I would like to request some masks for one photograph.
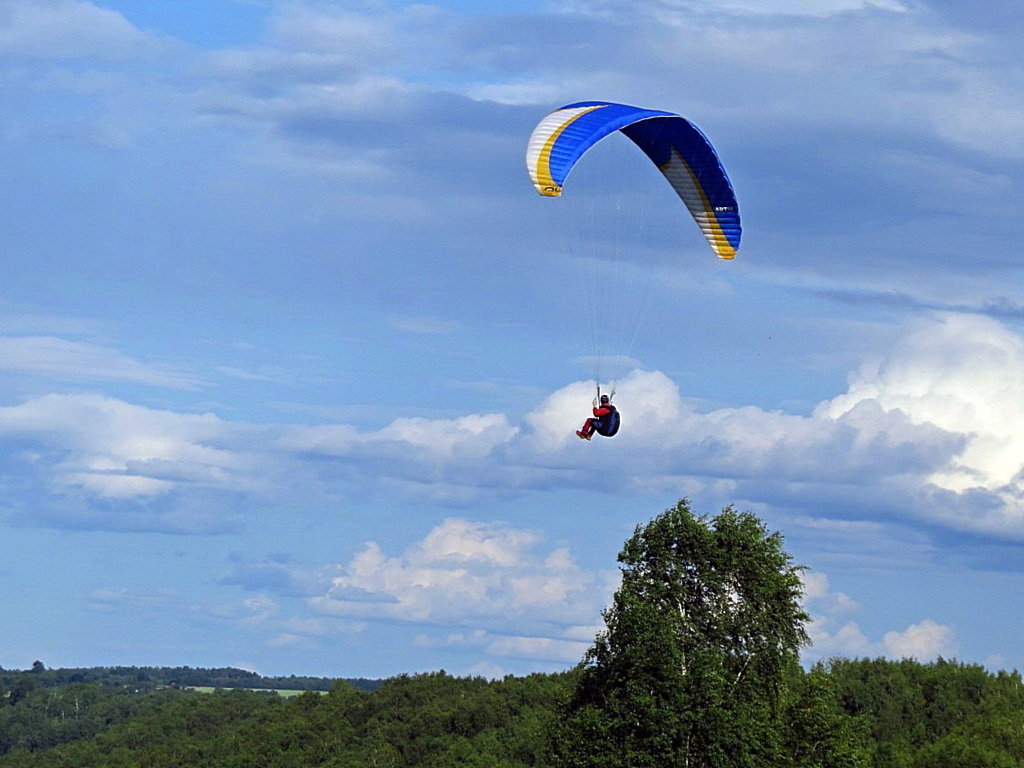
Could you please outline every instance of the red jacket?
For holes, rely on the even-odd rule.
[[[595,417],[599,419],[611,413],[615,406],[607,405],[601,405],[593,408],[593,413]]]

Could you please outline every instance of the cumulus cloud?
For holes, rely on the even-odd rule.
[[[683,431],[669,428],[686,422],[682,411],[693,406],[681,399],[677,385],[662,373],[636,370],[621,379],[615,402],[631,426],[620,434],[626,437],[625,445],[635,446],[652,439],[659,442]],[[540,451],[556,450],[576,441],[574,432],[589,414],[587,404],[593,399],[595,391],[593,382],[575,382],[560,389],[546,398],[541,404],[525,417],[532,430],[528,437]]]
[[[470,642],[488,645],[497,655],[516,655],[531,647],[537,654],[552,654],[552,648],[578,647],[579,641],[561,636],[569,627],[595,618],[606,598],[607,580],[578,566],[564,547],[542,552],[538,534],[501,523],[481,523],[450,517],[400,555],[388,556],[378,544],[371,542],[349,562],[343,565],[325,595],[308,600],[312,608],[326,615],[365,619],[387,619],[426,624],[453,624],[469,628],[470,634],[450,637],[448,643]],[[538,631],[532,640],[506,634],[507,630],[530,628]]]
[[[0,440],[10,448],[5,469],[50,499],[44,514],[26,510],[21,517],[59,525],[136,530],[219,532],[237,524],[238,505],[242,498],[267,500],[289,494],[316,496],[318,492],[352,480],[352,474],[318,473],[325,459],[343,461],[362,468],[357,477],[371,488],[395,489],[408,482],[410,496],[423,491],[444,495],[446,468],[486,461],[494,449],[514,439],[517,431],[502,414],[473,415],[449,420],[399,418],[379,431],[363,433],[347,425],[304,426],[235,424],[209,413],[197,414],[155,409],[96,394],[53,394],[32,398],[18,405],[0,407]]]
[[[939,314],[918,321],[887,351],[852,374],[847,391],[800,415],[748,406],[708,409],[682,395],[677,384],[661,372],[634,371],[622,379],[616,400],[623,414],[623,431],[613,440],[578,441],[573,434],[588,411],[594,384],[576,381],[550,394],[516,424],[504,413],[479,413],[450,418],[401,417],[374,431],[342,423],[297,425],[233,423],[215,415],[158,410],[95,394],[46,395],[0,409],[0,438],[13,448],[8,459],[58,497],[98,509],[117,503],[161,503],[174,496],[182,503],[208,493],[267,500],[291,494],[310,499],[337,491],[405,495],[464,506],[492,494],[516,494],[544,488],[603,487],[614,493],[674,492],[722,501],[818,509],[817,516],[920,520],[948,528],[1013,540],[1024,538],[1024,340],[997,321],[974,316]],[[594,456],[614,455],[615,460],[596,478],[591,470]]]
[[[886,357],[866,363],[852,378],[848,392],[818,407],[817,415],[828,418],[841,418],[867,403],[879,407],[883,413],[902,413],[914,425],[933,425],[950,434],[963,435],[964,445],[946,464],[927,476],[926,483],[965,499],[972,496],[988,502],[969,511],[935,509],[935,518],[979,530],[1019,535],[1024,525],[1024,486],[1022,482],[1024,443],[1021,431],[1024,423],[1024,339],[993,319],[969,315],[939,314],[918,322],[908,335]],[[950,497],[939,493],[937,499]]]
[[[542,659],[573,664],[581,659],[589,647],[590,643],[558,638],[542,637],[506,636],[489,638],[485,647],[487,652],[492,655],[516,658]]]
[[[474,648],[493,658],[528,659],[565,665],[578,662],[601,628],[595,624],[610,598],[616,580],[614,574],[589,571],[580,567],[566,547],[547,548],[538,533],[503,523],[487,523],[450,517],[398,555],[387,555],[379,544],[370,542],[348,562],[322,568],[320,574],[335,573],[321,595],[306,599],[307,606],[320,618],[350,621],[400,621],[424,627],[413,639],[413,645],[425,648]]]
[[[932,476],[936,485],[958,492],[974,487],[998,489],[1013,481],[1022,468],[1021,457],[1024,453],[1024,340],[996,321],[981,316],[941,314],[922,321],[883,359],[869,361],[851,379],[848,392],[820,406],[818,414],[838,419],[866,401],[879,404],[886,412],[900,411],[915,423],[931,423],[949,432],[970,436],[954,467]]]
[[[827,574],[819,571],[808,571],[803,573],[805,607],[811,618],[807,628],[812,645],[804,653],[806,658],[819,659],[836,655],[855,656],[870,653],[871,642],[861,630],[857,623],[848,619],[849,614],[857,609],[857,604],[845,593],[831,591]]]
[[[886,656],[893,659],[910,658],[925,661],[941,656],[954,656],[958,648],[953,628],[930,619],[925,619],[900,631],[887,631],[880,641],[872,641],[849,615],[860,609],[859,605],[846,594],[832,591],[826,574],[819,571],[804,573],[805,606],[811,617],[808,627],[811,644],[803,653],[805,659],[817,661],[834,656]]]
[[[958,648],[955,638],[955,632],[952,627],[940,624],[930,619],[925,619],[919,623],[910,625],[907,629],[901,632],[887,632],[884,637],[884,643],[889,655],[894,658],[911,658],[921,661],[928,661],[940,656],[954,656]]]
[[[410,642],[418,648],[473,649],[492,659],[523,659],[566,666],[578,662],[602,630],[601,610],[608,605],[618,580],[615,574],[581,569],[567,548],[546,548],[538,533],[505,524],[449,518],[397,555],[388,555],[377,542],[370,542],[348,562],[329,565],[305,575],[278,562],[275,570],[292,574],[271,587],[283,595],[294,592],[283,582],[319,584],[320,592],[304,598],[306,614],[284,615],[278,602],[264,594],[255,595],[241,606],[232,620],[271,632],[273,645],[312,645],[321,637],[364,631],[373,623],[398,621],[420,627]],[[882,656],[926,660],[958,651],[954,629],[927,618],[902,630],[887,631],[881,639],[871,639],[853,618],[863,607],[847,594],[832,588],[827,575],[819,570],[804,572],[804,606],[811,618],[807,628],[812,643],[802,654],[808,662],[839,656]]]
[[[64,395],[52,394],[32,399],[20,405],[0,408],[0,438],[28,441],[42,452],[24,453],[25,460],[45,470],[56,487],[76,487],[102,498],[117,499],[129,497],[158,495],[179,483],[213,486],[224,483],[246,485],[246,472],[252,468],[245,456],[216,444],[226,431],[224,422],[212,414],[186,414],[152,409],[97,395]]]
[[[483,652],[492,657],[503,657],[507,659],[527,659],[558,663],[562,665],[572,665],[579,662],[593,641],[593,636],[586,641],[577,640],[570,637],[548,637],[493,633],[482,629],[469,632],[453,633],[437,638],[424,634],[418,635],[413,643],[419,647],[430,648],[472,648]]]
[[[658,372],[635,372],[620,386],[624,428],[615,440],[616,468],[633,487],[663,487],[674,482],[683,493],[706,492],[717,485],[719,493],[762,503],[833,508],[848,504],[847,512],[863,516],[909,516],[962,530],[1017,539],[1024,537],[1024,489],[1018,477],[1024,467],[1024,406],[1024,340],[996,320],[970,315],[936,314],[915,322],[899,342],[851,376],[848,392],[820,404],[808,417],[742,406],[701,412],[698,404],[682,398],[675,384]],[[523,436],[542,451],[557,451],[561,465],[578,466],[570,431],[579,422],[579,404],[590,397],[590,385],[578,382],[551,395],[526,419],[533,429]]]

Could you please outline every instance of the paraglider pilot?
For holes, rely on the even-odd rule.
[[[581,429],[575,432],[580,439],[590,440],[595,432],[606,437],[612,437],[617,433],[620,423],[620,417],[616,407],[612,404],[609,395],[601,394],[598,402],[594,402],[593,417],[586,420]]]

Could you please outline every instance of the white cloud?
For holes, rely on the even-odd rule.
[[[535,533],[500,523],[479,523],[451,517],[429,532],[425,538],[397,556],[388,556],[377,543],[371,542],[347,564],[337,566],[343,574],[334,578],[329,592],[308,602],[314,609],[326,615],[372,619],[388,619],[429,624],[447,623],[470,627],[470,633],[453,636],[448,643],[487,643],[499,655],[515,655],[530,647],[549,655],[553,648],[576,647],[578,640],[562,637],[563,628],[594,620],[607,596],[606,580],[577,566],[566,549],[558,548],[545,554],[537,551],[540,541]],[[489,635],[513,627],[546,630],[531,640],[495,640]]]
[[[449,519],[442,525],[432,530],[419,547],[417,558],[427,562],[444,562],[477,561],[504,567],[515,565],[527,547],[537,542],[537,535],[525,530],[502,527],[490,527],[460,519]],[[571,567],[571,563],[560,562],[561,567]],[[549,565],[556,552],[547,558]]]
[[[957,458],[955,466],[931,477],[938,486],[960,493],[975,486],[993,490],[1011,483],[1024,466],[1024,340],[996,321],[979,316],[943,314],[921,321],[885,358],[869,362],[852,377],[848,392],[819,407],[819,415],[838,419],[864,402],[878,403],[886,412],[901,411],[917,424],[933,424],[946,431],[969,436],[967,445]]]
[[[468,632],[451,633],[442,638],[437,639],[424,635],[418,635],[413,644],[423,648],[444,647],[467,647],[476,648],[491,656],[506,658],[521,658],[557,662],[570,665],[579,662],[593,641],[593,635],[581,641],[573,637],[566,631],[557,636],[526,636],[522,635],[490,632],[486,630],[479,629]]]
[[[578,662],[604,627],[598,621],[618,582],[611,575],[581,570],[564,547],[542,554],[537,534],[500,523],[484,523],[452,518],[439,525],[399,556],[388,556],[378,544],[371,542],[349,562],[323,569],[324,573],[339,571],[324,595],[306,600],[316,618],[273,625],[295,636],[314,637],[328,633],[323,620],[400,621],[421,625],[425,629],[413,635],[412,644],[420,648],[474,648],[490,657],[570,664]],[[850,616],[861,608],[849,595],[831,588],[827,574],[813,571],[803,573],[805,606],[812,617],[807,627],[812,645],[804,651],[805,660],[819,660],[838,655],[855,657],[881,655],[927,659],[957,651],[954,630],[927,618],[902,630],[886,632],[881,640],[872,640]],[[271,613],[252,609],[257,615],[272,618]],[[448,627],[448,632],[438,634],[437,627]]]
[[[468,671],[471,676],[477,676],[486,678],[492,680],[498,680],[503,678],[508,673],[504,668],[488,661],[484,661],[471,665]]]
[[[22,461],[14,471],[32,471],[58,497],[73,493],[98,501],[145,499],[186,487],[194,492],[212,489],[242,490],[259,484],[252,456],[223,446],[232,428],[212,414],[185,414],[164,410],[156,410],[97,395],[52,395],[34,398],[19,405],[0,408],[0,439],[22,444],[28,440],[37,450],[21,453]]]
[[[867,403],[879,406],[884,413],[902,413],[914,424],[933,425],[949,433],[963,435],[964,446],[943,466],[923,480],[961,497],[981,492],[998,506],[976,512],[974,519],[965,519],[955,511],[933,510],[932,517],[979,530],[1018,534],[1024,527],[1024,487],[1021,476],[1024,460],[1024,339],[995,320],[971,315],[939,314],[918,322],[905,339],[884,357],[864,365],[852,378],[848,392],[818,407],[818,415],[838,419]]]
[[[857,623],[846,619],[846,615],[860,608],[848,595],[830,590],[827,575],[819,572],[804,572],[805,605],[812,619],[807,628],[812,643],[802,654],[808,660],[820,660],[835,656],[867,656],[884,655],[894,659],[913,658],[924,661],[940,656],[953,656],[958,649],[954,629],[927,618],[902,630],[886,632],[880,642],[874,642],[865,634]]]
[[[921,661],[931,660],[939,656],[954,656],[958,648],[955,637],[955,632],[952,627],[940,624],[930,619],[925,619],[919,623],[910,625],[907,629],[901,632],[887,632],[884,637],[884,643],[889,655],[894,658],[912,658]]]
[[[166,370],[137,361],[111,348],[86,342],[77,342],[53,336],[23,336],[19,337],[0,337],[0,369],[66,381],[83,382],[103,381],[187,389],[196,388],[201,382],[195,377],[171,370]]]
[[[107,58],[134,57],[155,43],[154,39],[134,27],[119,13],[79,0],[1,0],[0,5],[0,54],[33,56],[51,59],[62,59],[88,57]]]
[[[513,440],[519,431],[503,414],[479,414],[450,419],[429,419],[418,417],[402,417],[377,432],[362,433],[346,425],[327,425],[287,429],[282,436],[280,446],[286,450],[318,452],[328,455],[347,456],[392,454],[396,451],[407,453],[412,448],[420,458],[465,459],[486,457],[498,447]]]
[[[74,489],[80,489],[103,499],[111,500],[136,499],[158,496],[174,489],[174,483],[156,478],[121,474],[115,469],[111,474],[94,472],[71,472],[61,475],[57,480],[58,484]]]
[[[19,473],[27,470],[57,494],[73,491],[85,500],[139,501],[209,491],[268,499],[287,494],[315,498],[338,491],[424,497],[448,505],[469,505],[486,494],[508,494],[553,487],[601,487],[615,493],[674,492],[729,502],[820,508],[819,517],[890,518],[895,515],[1002,538],[1024,537],[1024,339],[993,319],[943,313],[913,324],[903,339],[852,376],[846,393],[821,403],[808,417],[749,406],[701,410],[698,402],[683,398],[676,383],[660,372],[634,371],[621,380],[616,401],[623,415],[623,430],[612,440],[578,441],[573,433],[589,413],[594,384],[578,381],[553,392],[523,417],[521,427],[501,413],[471,414],[454,418],[400,417],[378,430],[364,431],[340,422],[309,426],[233,423],[213,415],[157,410],[98,395],[47,395],[0,409],[0,439],[19,445]],[[527,580],[518,588],[540,600],[549,592]],[[594,456],[615,457],[597,477],[592,471]]]
[[[620,386],[619,406],[623,414],[623,431],[615,439],[616,477],[639,487],[670,487],[673,482],[685,493],[706,493],[718,484],[718,493],[765,503],[836,505],[858,504],[867,516],[900,513],[959,529],[1012,538],[1024,538],[1024,485],[1019,478],[1024,466],[1024,339],[995,320],[969,315],[939,314],[916,322],[903,339],[852,376],[847,393],[822,403],[807,417],[750,407],[724,408],[703,413],[681,397],[675,384],[659,373],[633,372]],[[542,451],[557,452],[559,465],[583,467],[586,455],[570,436],[586,413],[593,386],[581,381],[552,394],[526,418],[533,430],[523,435]],[[855,501],[843,488],[860,488],[861,500]]]
[[[804,655],[817,659],[821,659],[836,655],[852,657],[870,655],[874,646],[855,622],[846,622],[836,625],[829,621],[813,616],[807,630],[812,645]]]
[[[519,431],[509,423],[506,416],[499,414],[484,414],[467,416],[449,420],[433,420],[421,418],[400,418],[379,432],[364,439],[375,441],[388,441],[405,444],[429,453],[449,457],[459,455],[469,457],[489,455],[497,446],[512,440]]]
[[[76,504],[95,505],[98,517],[88,516],[90,526],[101,526],[105,514],[116,528],[120,517],[135,512],[103,507],[106,501],[140,502],[174,494],[188,507],[205,492],[244,494],[265,498],[295,492],[302,484],[313,483],[304,492],[315,494],[339,480],[314,475],[316,462],[306,467],[305,457],[316,454],[365,462],[371,486],[394,489],[403,482],[418,483],[423,472],[436,476],[438,469],[486,459],[496,448],[514,439],[517,431],[502,414],[475,415],[446,420],[403,418],[376,432],[362,433],[346,425],[299,427],[283,425],[258,426],[228,422],[212,414],[192,414],[150,408],[95,394],[52,394],[30,399],[19,405],[0,407],[0,439],[21,448],[9,456],[18,464],[10,470],[35,477],[54,494],[47,520],[60,521],[61,496],[72,495]],[[222,498],[223,515],[233,517],[235,505]],[[75,514],[76,525],[86,524],[79,509]],[[201,515],[204,529],[210,522],[209,513]],[[166,514],[155,521],[163,531]],[[135,515],[136,525],[145,519]]]
[[[857,656],[867,654],[871,647],[870,641],[855,622],[845,620],[843,616],[857,609],[857,604],[845,593],[831,591],[827,574],[820,571],[806,571],[802,574],[805,608],[812,617],[807,629],[812,645],[803,652],[806,658],[820,659],[835,655]]]
[[[633,371],[621,380],[615,402],[624,415],[623,436],[628,444],[670,435],[677,430],[665,430],[670,425],[680,424],[683,405],[676,385],[660,372]],[[525,417],[532,430],[527,436],[542,452],[562,449],[567,442],[577,442],[574,432],[590,414],[589,404],[595,396],[594,382],[577,382],[560,389],[548,397]]]
[[[830,588],[827,575],[819,571],[805,571],[802,575],[804,587],[804,597],[806,601],[817,603],[818,607],[823,607],[831,613],[843,613],[855,610],[859,607],[847,594],[840,592],[833,592]]]
[[[491,639],[487,646],[487,652],[495,656],[515,658],[542,659],[575,664],[581,659],[589,647],[590,643],[555,638],[541,637],[505,636]]]

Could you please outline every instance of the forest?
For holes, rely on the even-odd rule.
[[[344,680],[336,682],[328,694],[308,693],[292,698],[243,690],[220,690],[212,694],[172,688],[137,689],[131,684],[70,682],[33,688],[14,700],[9,687],[0,710],[0,768],[76,766],[103,768],[204,766],[210,768],[333,766],[339,768],[374,766],[515,768],[547,765],[550,733],[579,673],[510,677],[495,681],[436,673],[389,678],[374,691],[360,690]],[[931,662],[835,659],[808,669],[791,669],[784,708],[785,740],[792,767],[949,768],[1016,768],[1024,764],[1024,686],[1018,673],[990,673],[982,667],[946,660]],[[64,679],[63,670],[48,671],[54,679]],[[16,679],[33,672],[4,673]]]

